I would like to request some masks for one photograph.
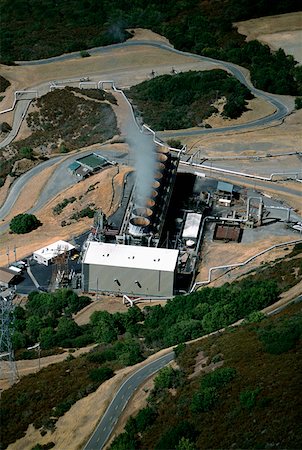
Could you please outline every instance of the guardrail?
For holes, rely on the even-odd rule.
[[[190,293],[196,291],[199,287],[203,285],[208,284],[212,281],[212,275],[213,271],[217,270],[226,269],[231,269],[236,267],[240,267],[244,266],[253,260],[262,255],[276,248],[288,245],[293,245],[297,243],[302,243],[302,239],[291,241],[290,241],[274,245],[256,254],[249,258],[245,261],[241,263],[237,263],[226,265],[219,266],[215,266],[210,268],[208,274],[208,279],[203,281],[197,282],[195,282],[191,290],[190,289]]]

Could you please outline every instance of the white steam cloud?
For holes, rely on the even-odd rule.
[[[127,124],[126,135],[126,140],[129,146],[129,150],[133,153],[134,157],[136,173],[136,181],[135,202],[141,206],[145,206],[147,200],[150,196],[152,192],[152,185],[154,181],[156,162],[156,148],[151,135],[145,134],[140,132],[137,125],[131,121]]]

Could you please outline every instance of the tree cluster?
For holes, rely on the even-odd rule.
[[[17,306],[14,310],[14,325],[13,344],[15,349],[19,349],[27,347],[39,342],[42,349],[49,349],[57,346],[66,347],[78,347],[86,345],[94,341],[89,326],[78,326],[72,318],[73,315],[91,302],[90,298],[83,296],[79,296],[71,290],[63,289],[52,293],[40,293],[36,291],[29,294],[25,307]]]
[[[138,27],[148,28],[167,37],[177,49],[231,61],[244,65],[251,70],[252,79],[260,89],[266,88],[271,92],[302,95],[301,75],[292,58],[280,53],[275,53],[258,43],[251,58],[246,57],[250,52],[250,44],[245,42],[245,38],[234,29],[233,22],[268,15],[279,14],[300,10],[299,3],[294,0],[277,0],[273,2],[256,1],[252,3],[248,0],[219,0],[203,2],[196,0],[168,0],[164,2],[157,0],[147,3],[142,0],[133,2],[101,0],[66,0],[62,2],[48,1],[39,3],[34,0],[28,0],[27,2],[3,0],[0,5],[0,13],[2,25],[0,32],[1,50],[0,61],[8,63],[14,60],[38,59],[75,51],[84,51],[92,47],[107,45],[125,41],[132,34],[127,30]]]
[[[135,105],[143,115],[144,121],[150,125],[154,130],[171,129],[178,129],[192,127],[202,124],[203,120],[209,117],[214,112],[218,111],[212,104],[222,97],[226,97],[226,103],[224,107],[223,114],[225,117],[236,118],[240,116],[246,109],[247,100],[253,98],[249,90],[235,78],[222,70],[217,69],[215,70],[201,72],[193,71],[171,75],[163,75],[141,83],[132,87],[129,91],[129,95]]]
[[[40,226],[42,225],[42,224],[36,216],[32,214],[22,213],[24,214],[19,214],[12,219],[10,223],[10,229],[13,233],[20,234],[25,234],[30,232],[36,229]]]

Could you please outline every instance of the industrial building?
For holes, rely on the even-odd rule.
[[[84,253],[82,263],[82,287],[85,292],[105,292],[138,296],[167,297],[172,296],[174,292],[174,286],[179,250],[151,247],[144,247],[136,245],[131,245],[115,244],[90,241]]]
[[[52,263],[55,258],[59,255],[66,253],[70,254],[75,248],[71,243],[61,240],[55,242],[33,252],[33,258],[37,263],[42,264],[47,266]]]
[[[109,165],[114,164],[107,159],[95,153],[92,153],[77,159],[67,167],[69,171],[80,179],[83,179],[99,171],[103,168]]]
[[[162,235],[176,179],[179,160],[179,153],[170,151],[167,147],[157,146],[155,152],[155,171],[149,197],[143,199],[140,195],[140,186],[135,185],[131,192],[125,212],[118,230],[111,229],[108,225],[102,214],[97,214],[89,237],[83,247],[82,256],[82,289],[86,292],[103,292],[142,297],[170,297],[177,292],[176,283],[178,271],[192,275],[197,260],[198,234],[202,215],[195,214],[188,215],[185,227],[184,241],[180,246],[169,243],[164,245]],[[190,239],[185,238],[187,232]],[[191,248],[186,248],[189,242]]]

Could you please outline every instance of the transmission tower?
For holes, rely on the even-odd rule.
[[[9,369],[9,378],[11,385],[18,380],[18,376],[16,364],[12,345],[11,336],[13,329],[13,311],[14,307],[13,302],[13,297],[10,293],[7,297],[0,296],[0,324],[1,328],[0,345],[0,380],[3,376],[2,371],[4,367],[4,363],[8,363]]]

